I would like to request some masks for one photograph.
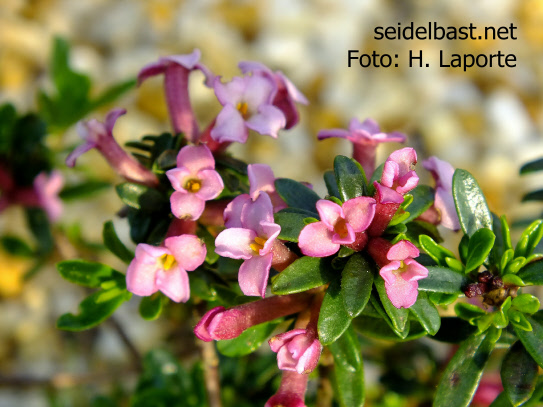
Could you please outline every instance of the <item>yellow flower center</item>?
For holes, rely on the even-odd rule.
[[[264,248],[264,246],[267,240],[263,238],[257,237],[256,236],[254,242],[249,245],[252,250],[257,253]]]
[[[238,102],[236,108],[240,113],[244,119],[247,119],[248,115],[248,106],[247,102]]]
[[[342,238],[344,238],[348,236],[348,233],[347,224],[345,220],[345,219],[340,218],[337,222],[334,227],[335,232]]]
[[[173,255],[169,254],[165,254],[159,257],[159,261],[161,262],[163,269],[167,271],[171,269],[172,267],[176,265],[176,261]]]
[[[201,181],[198,179],[190,179],[185,183],[185,187],[184,185],[185,190],[189,192],[194,193],[198,192],[201,188]]]

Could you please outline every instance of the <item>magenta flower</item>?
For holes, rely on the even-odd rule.
[[[424,168],[430,171],[436,183],[435,198],[434,206],[438,211],[440,215],[440,223],[445,227],[452,230],[459,230],[460,226],[458,217],[452,194],[452,180],[455,169],[452,165],[445,161],[441,160],[433,156],[423,162]]]
[[[308,379],[308,374],[301,374],[291,371],[283,371],[280,387],[275,395],[274,395],[266,402],[265,407],[306,407],[304,400]]]
[[[379,203],[403,203],[403,195],[417,186],[419,179],[413,168],[417,162],[417,156],[414,148],[403,148],[392,153],[387,159],[384,166],[380,184],[376,182],[374,183],[380,198]]]
[[[189,75],[192,71],[197,69],[203,72],[206,77],[206,85],[211,87],[213,82],[214,76],[204,65],[199,63],[201,52],[196,48],[191,54],[169,56],[160,58],[157,62],[146,65],[138,75],[138,85],[148,78],[155,75],[164,74],[164,88],[169,112],[173,128],[175,133],[183,133],[188,140],[195,143],[198,139],[199,133],[199,129],[190,102],[188,86],[188,81]]]
[[[204,261],[206,256],[206,247],[195,235],[182,235],[165,239],[163,248],[141,243],[136,248],[135,257],[129,265],[126,276],[127,290],[139,296],[150,296],[159,290],[175,302],[186,302],[190,295],[190,290],[187,271],[192,271],[199,267]]]
[[[357,238],[356,234],[365,231],[371,223],[375,213],[375,199],[367,197],[357,197],[347,201],[341,206],[331,201],[322,199],[317,202],[316,207],[321,219],[319,222],[311,223],[305,226],[302,230],[299,237],[299,247],[304,255],[315,257],[324,257],[329,256],[337,252],[341,245],[348,245],[354,243]]]
[[[246,295],[259,295],[264,297],[273,258],[272,248],[281,228],[274,222],[272,202],[266,193],[261,193],[254,202],[248,198],[247,202],[242,206],[238,218],[230,217],[229,226],[217,236],[215,243],[216,247],[215,252],[224,257],[245,260],[239,270],[238,278],[241,290]]]
[[[107,115],[104,123],[98,121],[94,119],[78,122],[77,128],[79,135],[85,142],[85,143],[75,148],[66,158],[66,165],[70,167],[74,166],[78,157],[95,147],[104,157],[112,168],[119,174],[130,181],[154,187],[158,185],[158,180],[156,176],[141,164],[132,156],[122,149],[115,140],[112,133],[115,124],[118,118],[126,113],[126,109],[113,109]]]
[[[396,308],[409,308],[416,302],[418,294],[418,280],[428,277],[428,270],[413,259],[418,257],[420,252],[412,243],[406,240],[402,240],[391,247],[387,252],[386,257],[389,263],[381,267],[380,272],[381,277],[385,280],[385,287],[388,298]]]
[[[323,348],[318,339],[315,331],[310,329],[296,329],[277,335],[268,341],[272,351],[277,353],[278,367],[282,370],[286,370],[295,371],[300,374],[307,374],[314,370],[317,365]]]
[[[385,133],[381,131],[379,125],[373,119],[367,119],[361,123],[358,119],[354,118],[350,121],[348,130],[338,129],[321,130],[317,136],[319,140],[334,137],[344,138],[350,141],[353,145],[353,158],[359,162],[362,166],[368,179],[371,177],[375,169],[376,150],[378,145],[385,142],[397,142],[401,143],[405,142],[406,137],[403,133],[397,132]]]
[[[195,220],[199,218],[204,210],[206,201],[216,198],[220,194],[224,187],[222,179],[218,173],[214,170],[215,166],[215,161],[211,152],[205,145],[199,145],[197,146],[185,146],[179,152],[177,158],[177,168],[168,170],[166,174],[172,185],[175,190],[170,198],[172,213],[179,218],[188,218]]]
[[[282,111],[272,104],[277,91],[277,87],[274,81],[267,76],[253,75],[254,76],[234,77],[231,82],[224,84],[220,81],[220,77],[215,77],[214,86],[216,95],[223,108],[217,117],[215,126],[211,132],[211,136],[214,140],[219,142],[234,141],[243,143],[247,141],[249,128],[261,134],[277,138],[277,132],[286,125],[286,120]]]
[[[258,62],[246,61],[238,63],[238,65],[243,74],[251,72],[255,75],[259,75],[266,76],[275,81],[277,88],[277,92],[273,100],[273,105],[280,109],[286,118],[286,124],[285,128],[289,129],[296,125],[299,120],[299,115],[295,105],[295,102],[307,105],[309,102],[305,97],[283,73],[279,71],[274,72],[264,65]]]

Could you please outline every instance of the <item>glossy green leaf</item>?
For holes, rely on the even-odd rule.
[[[440,327],[439,331],[432,338],[442,342],[453,343],[457,343],[461,342],[465,340],[476,332],[477,328],[466,321],[462,319],[455,317],[441,317]]]
[[[276,190],[289,207],[293,208],[304,209],[313,213],[314,216],[318,216],[316,209],[316,203],[320,198],[314,191],[302,183],[286,178],[279,178],[275,180]]]
[[[532,317],[525,315],[525,317],[532,327],[532,331],[526,331],[517,327],[518,326],[513,325],[517,336],[521,341],[528,352],[537,363],[537,364],[543,368],[543,319],[542,317],[543,313],[540,311]],[[535,316],[539,314],[540,318],[536,319]]]
[[[131,298],[131,294],[124,289],[118,287],[114,287],[110,289],[102,289],[92,294],[83,300],[79,305],[79,314],[75,315],[71,313],[67,313],[60,316],[57,321],[57,328],[69,331],[79,331],[89,329],[95,327],[106,319],[124,302]]]
[[[68,260],[57,263],[56,267],[62,277],[68,281],[82,286],[94,288],[99,287],[104,282],[113,279],[123,279],[124,275],[110,267],[101,263],[93,262],[82,260]]]
[[[527,319],[525,315],[521,312],[514,309],[510,309],[508,312],[508,317],[513,327],[519,329],[526,331],[532,331],[532,327],[530,323]]]
[[[112,221],[108,221],[104,223],[102,235],[105,246],[116,256],[124,262],[128,264],[134,259],[134,253],[125,246],[122,242],[117,235]]]
[[[467,303],[460,303],[455,304],[455,313],[461,318],[470,322],[471,322],[488,314],[486,311],[473,304]]]
[[[406,223],[411,221],[417,218],[424,212],[433,204],[435,192],[434,189],[427,185],[420,184],[408,193],[413,196],[413,201],[407,208],[409,215],[405,221]]]
[[[318,332],[320,341],[324,346],[329,345],[338,339],[345,331],[349,327],[351,320],[344,306],[343,297],[341,294],[341,287],[339,278],[331,281],[329,286],[326,292],[322,303],[318,321]]]
[[[522,197],[521,202],[539,201],[543,201],[543,188],[539,190],[531,191],[527,193]]]
[[[425,291],[454,294],[463,294],[462,288],[467,284],[468,280],[463,275],[444,267],[428,266],[427,268],[429,273],[427,277],[418,281],[419,287],[419,291]]]
[[[523,287],[526,285],[517,275],[513,274],[507,274],[502,277],[502,282],[506,285],[510,285],[519,287]]]
[[[158,212],[167,207],[169,207],[169,202],[165,195],[162,194],[155,189],[139,184],[129,182],[125,182],[116,186],[116,190],[118,195],[125,204],[135,209],[141,210],[145,212]]]
[[[419,235],[419,242],[421,246],[424,250],[438,265],[445,266],[446,264],[445,260],[447,257],[454,258],[456,257],[452,252],[438,244],[429,236],[425,235]]]
[[[340,194],[337,183],[335,175],[333,171],[326,171],[324,174],[324,179],[327,190],[329,195],[335,197],[339,199],[341,197]]]
[[[490,212],[485,198],[476,180],[470,173],[465,170],[460,169],[456,169],[453,178],[453,196],[461,227],[465,234],[472,236],[479,228],[487,228],[492,230],[492,216]]]
[[[543,236],[543,220],[536,220],[525,229],[520,238],[515,248],[515,257],[528,257],[531,255]]]
[[[352,318],[360,314],[368,302],[371,294],[375,271],[371,263],[360,254],[356,254],[350,257],[342,273],[341,287],[341,291],[345,308],[350,317]]]
[[[359,163],[358,163],[353,159],[339,155],[335,157],[334,164],[334,171],[339,192],[341,198],[344,202],[353,198],[367,195],[366,184],[366,179],[364,172]]]
[[[385,311],[389,317],[392,323],[395,330],[400,332],[405,331],[409,313],[408,309],[403,308],[399,309],[394,306],[390,301],[386,292],[384,279],[380,278],[376,278],[374,281],[381,303]]]
[[[538,365],[524,347],[521,341],[517,341],[508,351],[503,360],[501,370],[501,378],[505,393],[513,406],[516,407],[521,405],[525,402],[530,399],[535,389],[538,377]]]
[[[487,361],[496,343],[500,336],[501,331],[493,328],[483,334],[472,336],[462,343],[447,366],[442,376],[435,395],[433,406],[462,407],[468,407],[477,388]]]
[[[332,379],[336,390],[335,395],[341,407],[352,407],[363,406],[365,397],[363,364],[360,346],[356,333],[351,326],[337,340],[328,347],[334,359],[334,367]]]
[[[284,270],[272,279],[272,293],[279,295],[283,295],[305,291],[328,283],[335,273],[331,269],[329,261],[325,259],[305,256],[296,260]]]
[[[286,208],[274,214],[274,221],[281,226],[281,230],[278,239],[294,242],[298,242],[298,238],[302,229],[306,226],[304,219],[310,217],[314,216],[314,213],[302,209],[292,208]]]
[[[157,319],[160,315],[162,311],[165,298],[161,293],[158,292],[150,296],[142,297],[139,307],[139,312],[141,317],[146,320],[153,320]]]
[[[525,163],[520,169],[520,173],[521,175],[539,171],[543,170],[543,158],[541,158]]]
[[[367,337],[377,339],[398,342],[410,341],[424,336],[428,334],[418,321],[413,320],[409,322],[409,331],[403,336],[399,336],[384,319],[361,315],[351,321],[356,331]]]
[[[453,303],[458,298],[459,294],[452,294],[433,292],[428,292],[429,296],[428,297],[433,304],[440,306],[447,306]]]
[[[518,277],[522,279],[523,282],[527,285],[543,285],[543,260],[539,260],[534,262],[529,263],[522,268],[518,273]]]
[[[495,236],[491,229],[484,228],[480,228],[473,233],[469,240],[468,247],[468,252],[466,260],[465,272],[467,273],[478,268],[486,259],[493,247],[495,239]]]
[[[258,349],[262,344],[271,334],[278,324],[276,321],[265,323],[254,326],[246,330],[236,338],[228,340],[217,341],[217,348],[221,354],[231,357],[240,357],[251,353]]]
[[[434,335],[440,330],[441,319],[438,311],[434,304],[429,301],[427,294],[423,292],[419,292],[417,300],[409,309],[409,310],[415,317],[430,335]]]
[[[104,181],[94,180],[90,180],[77,184],[73,185],[65,186],[59,194],[60,198],[65,201],[69,201],[78,199],[87,198],[110,187],[112,185],[109,183]]]
[[[495,242],[489,257],[490,268],[500,267],[501,260],[503,255],[505,251],[511,249],[512,247],[509,225],[508,224],[505,215],[504,215],[499,218],[492,212],[493,222],[493,230],[496,236]]]
[[[530,314],[536,313],[540,307],[540,302],[538,298],[532,295],[527,293],[523,293],[512,299],[512,306],[523,313]]]

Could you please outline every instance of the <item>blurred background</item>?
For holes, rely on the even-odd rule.
[[[491,210],[514,220],[542,212],[539,203],[519,204],[524,193],[543,185],[540,175],[518,176],[521,164],[543,156],[543,0],[378,1],[374,0],[265,0],[259,1],[207,0],[2,0],[0,7],[0,103],[12,102],[20,113],[35,110],[37,90],[50,88],[49,63],[54,36],[62,36],[71,46],[71,66],[93,78],[93,93],[126,79],[135,78],[141,67],[165,55],[190,53],[195,47],[202,51],[202,63],[226,79],[239,74],[237,62],[254,59],[286,74],[306,96],[311,104],[300,107],[301,121],[293,130],[282,131],[278,140],[253,134],[247,144],[233,146],[232,153],[246,161],[270,164],[276,175],[311,182],[321,195],[325,190],[321,172],[331,168],[335,154],[351,154],[348,141],[333,139],[317,142],[316,135],[319,129],[347,127],[351,118],[374,118],[385,131],[401,131],[407,134],[407,145],[417,148],[420,162],[433,154],[473,173],[487,196]],[[138,305],[126,304],[116,313],[123,327],[110,323],[88,335],[60,333],[53,327],[57,317],[68,310],[75,311],[82,295],[60,279],[52,264],[31,279],[24,279],[30,261],[0,252],[0,406],[85,405],[88,395],[128,369],[131,356],[118,332],[125,332],[142,352],[163,340],[169,321],[145,322],[135,316]],[[89,115],[101,119],[112,105],[129,110],[114,129],[119,143],[170,130],[160,77],[131,90],[115,102]],[[373,40],[374,27],[411,23],[422,26],[433,20],[444,26],[517,26],[517,40],[437,41]],[[66,228],[77,225],[84,240],[100,243],[103,222],[112,218],[121,205],[112,188],[85,202],[66,205],[62,220]],[[514,53],[518,59],[516,68],[484,68],[458,69],[438,67],[439,50],[450,53]],[[212,91],[204,87],[197,73],[191,79],[192,102],[203,127],[221,110]],[[399,68],[347,68],[347,50],[399,54]],[[12,207],[0,214],[0,234],[13,233],[25,237],[24,218],[21,208]],[[80,165],[110,181],[119,181],[98,153],[91,152],[80,159]],[[79,140],[72,126],[47,138],[51,146],[75,145]],[[410,50],[422,50],[429,59],[430,68],[409,68],[406,62]],[[58,259],[83,256],[70,245],[60,245]],[[399,144],[380,147],[378,161],[384,160]],[[104,254],[103,261],[120,268],[119,261]],[[80,353],[83,348],[93,345],[92,359]],[[116,221],[117,228],[126,235],[126,224]],[[421,178],[429,181],[429,176],[419,164]],[[74,176],[67,168],[63,170],[67,179]]]

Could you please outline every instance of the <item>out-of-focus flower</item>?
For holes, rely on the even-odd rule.
[[[77,124],[78,135],[86,142],[76,148],[66,157],[66,165],[70,167],[74,166],[78,157],[95,147],[102,154],[109,164],[116,172],[127,180],[153,187],[158,185],[158,180],[155,174],[150,171],[142,165],[132,156],[122,149],[115,140],[112,133],[114,126],[118,118],[126,113],[126,109],[113,109],[107,115],[104,123],[98,121],[94,119],[87,121],[82,121]]]
[[[47,214],[50,221],[53,222],[57,221],[62,213],[63,207],[61,199],[59,198],[59,194],[64,184],[64,178],[61,172],[56,169],[49,174],[42,172],[34,179],[33,185],[39,202],[39,206],[44,209]]]
[[[290,129],[299,122],[299,115],[295,105],[295,103],[300,103],[306,105],[309,103],[305,97],[287,77],[280,71],[276,71],[274,72],[262,63],[250,61],[242,61],[238,65],[243,74],[251,72],[254,75],[261,75],[266,76],[274,80],[277,87],[277,91],[272,104],[282,111],[286,119],[286,124],[285,128]]]
[[[397,132],[385,133],[381,131],[379,125],[373,119],[367,119],[361,123],[358,119],[354,118],[350,121],[348,130],[342,129],[337,129],[321,130],[317,136],[319,140],[334,137],[344,138],[350,141],[353,146],[353,158],[359,162],[362,166],[368,179],[371,177],[375,169],[376,150],[378,145],[385,142],[397,142],[401,143],[405,142],[406,137],[403,133]]]
[[[232,141],[244,143],[247,141],[249,128],[261,134],[277,138],[278,131],[286,126],[286,120],[283,112],[272,104],[277,91],[277,87],[274,81],[267,76],[257,75],[234,77],[230,82],[222,84],[219,77],[215,77],[214,86],[216,95],[223,108],[217,117],[215,126],[211,132],[211,136],[214,140],[219,142]]]
[[[452,180],[455,169],[451,164],[436,157],[433,156],[423,162],[424,168],[430,171],[436,183],[434,207],[439,211],[440,217],[440,224],[447,228],[455,231],[461,229],[452,194]]]
[[[365,231],[372,222],[375,212],[375,199],[367,197],[357,197],[347,201],[341,206],[333,202],[326,200],[319,200],[316,205],[321,221],[307,224],[302,230],[299,237],[299,246],[303,254],[314,257],[324,257],[329,256],[337,252],[341,245],[346,245],[353,244],[357,238],[356,234]]]
[[[295,371],[300,374],[307,374],[314,370],[317,365],[323,348],[314,330],[310,329],[295,329],[275,336],[270,339],[269,343],[271,350],[277,353],[278,368],[282,370],[286,370]]]
[[[239,214],[239,218],[231,217],[229,221],[229,227],[218,235],[215,242],[216,247],[215,251],[221,256],[245,260],[239,270],[238,278],[241,290],[246,295],[255,295],[264,296],[273,257],[272,249],[275,241],[281,230],[280,226],[274,223],[273,210],[270,198],[266,193],[262,192],[254,202],[249,199],[243,206]]]
[[[221,177],[215,170],[215,161],[209,149],[204,145],[186,146],[179,151],[177,158],[177,167],[166,172],[167,176],[175,190],[170,198],[172,213],[179,218],[188,218],[195,220],[199,218],[204,210],[206,201],[216,198],[224,188],[224,184]]]
[[[136,247],[135,257],[129,265],[126,276],[127,290],[139,296],[150,296],[159,290],[175,302],[186,302],[190,296],[190,290],[187,271],[193,271],[204,262],[206,254],[206,247],[198,237],[193,235],[182,235],[165,239],[163,248],[141,243]]]

